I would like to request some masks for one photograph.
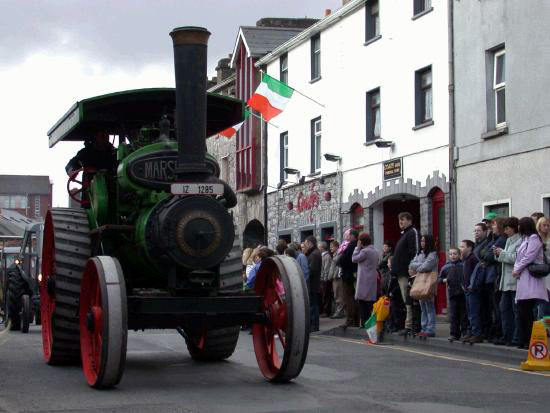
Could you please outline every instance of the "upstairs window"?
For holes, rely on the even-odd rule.
[[[283,132],[280,136],[280,182],[286,181],[288,174],[283,169],[288,167],[288,132]]]
[[[379,0],[373,0],[366,3],[366,37],[365,39],[367,42],[380,36],[380,27],[379,4]]]
[[[432,81],[432,68],[430,66],[415,72],[415,125],[417,126],[432,121],[433,117]]]
[[[288,54],[284,53],[280,58],[280,76],[279,78],[282,83],[288,84]]]
[[[413,14],[416,15],[429,11],[432,7],[432,1],[430,0],[413,0]]]
[[[366,142],[371,142],[381,137],[381,111],[380,88],[377,88],[367,93],[366,98],[366,119],[367,123],[366,128],[367,132],[366,137]]]
[[[494,63],[493,86],[495,106],[495,112],[496,128],[506,126],[506,120],[505,91],[506,87],[505,76],[505,50],[502,49],[494,53]]]
[[[321,60],[321,50],[320,33],[311,38],[311,80],[315,80],[321,77],[321,73],[321,66],[320,68]]]
[[[311,173],[319,172],[321,168],[321,139],[322,131],[321,116],[312,120],[311,121]]]

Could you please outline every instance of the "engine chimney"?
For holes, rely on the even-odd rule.
[[[206,145],[206,121],[207,99],[206,91],[207,71],[207,45],[210,32],[204,28],[198,27],[182,27],[173,29],[170,35],[173,41],[176,89],[176,118],[178,149],[178,163],[176,172],[180,177],[187,174],[208,174],[209,170],[205,163]]]

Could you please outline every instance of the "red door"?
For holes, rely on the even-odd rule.
[[[433,233],[435,240],[436,246],[439,256],[439,262],[438,271],[444,265],[446,260],[445,229],[445,203],[444,194],[440,189],[436,189],[432,195]],[[440,315],[447,306],[447,301],[446,288],[445,284],[438,284],[436,300],[435,301],[436,313]]]
[[[408,212],[412,214],[413,218],[413,224],[418,230],[420,223],[419,200],[408,200],[404,201],[398,200],[389,200],[384,202],[383,209],[384,207],[384,241],[390,241],[394,248],[401,235],[401,231],[398,224],[398,214],[402,212]]]

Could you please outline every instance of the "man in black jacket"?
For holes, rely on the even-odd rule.
[[[319,299],[321,279],[322,257],[321,253],[317,246],[317,241],[314,236],[310,235],[305,240],[306,253],[305,254],[307,257],[310,271],[309,276],[309,283],[310,309],[311,331],[319,331]]]
[[[392,261],[392,273],[397,277],[402,297],[404,303],[410,302],[408,295],[409,265],[411,260],[420,252],[420,239],[418,231],[413,227],[412,215],[408,212],[403,212],[398,215],[400,229],[402,234],[396,245]],[[405,330],[402,331],[402,335],[412,331],[412,305],[406,304],[406,311]]]

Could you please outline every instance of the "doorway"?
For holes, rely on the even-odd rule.
[[[252,220],[247,224],[243,233],[243,248],[255,248],[259,245],[264,244],[264,228],[262,224],[257,220]]]
[[[403,199],[405,198],[397,200],[388,200],[383,203],[383,210],[384,216],[383,221],[384,225],[383,226],[384,242],[388,241],[391,242],[392,248],[394,248],[401,235],[401,231],[398,222],[398,215],[402,212],[408,212],[412,214],[413,220],[413,226],[419,230],[420,226],[420,204],[418,199]]]
[[[445,197],[443,192],[438,187],[431,193],[432,207],[433,237],[434,236],[436,248],[438,252],[439,260],[438,270],[440,270],[445,263],[447,247],[446,242],[445,207]],[[446,307],[447,309],[447,297],[445,284],[438,284],[435,302],[436,314],[441,314]]]

